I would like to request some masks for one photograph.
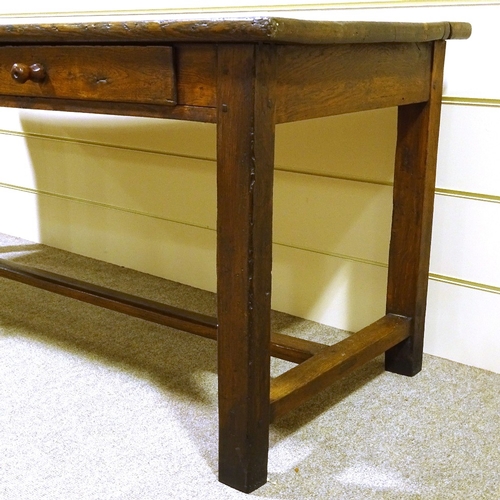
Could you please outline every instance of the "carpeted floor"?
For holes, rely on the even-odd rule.
[[[217,483],[216,345],[212,341],[174,331],[0,278],[0,500],[83,500],[242,499],[248,496]],[[324,499],[500,499],[500,375],[426,356],[423,372],[411,379],[383,372],[382,359],[378,359],[272,426],[268,483],[249,497],[286,500]],[[216,303],[212,294],[75,255],[0,235],[3,257],[158,300],[211,314]],[[280,313],[273,316],[275,330],[333,343],[346,333]],[[287,367],[285,362],[274,362],[275,374]]]

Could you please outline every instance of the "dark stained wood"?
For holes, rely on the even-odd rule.
[[[302,404],[337,380],[353,371],[409,336],[410,319],[401,316],[387,315],[376,322],[336,344],[320,352],[308,360],[284,373],[272,381],[270,397],[271,403],[271,421],[275,420]]]
[[[277,333],[271,333],[271,356],[297,363],[300,363],[313,356],[329,346],[325,344]]]
[[[432,43],[421,44],[381,44],[317,46],[306,47],[298,46],[279,46],[279,52],[277,76],[278,82],[277,123],[319,117],[417,102],[427,101],[429,94],[429,83]]]
[[[10,73],[12,77],[16,82],[20,83],[24,83],[30,79],[31,70],[29,65],[21,63],[14,63],[11,69]]]
[[[218,153],[217,288],[219,328],[218,339],[219,407],[219,480],[241,491],[250,492],[266,482],[269,429],[270,330],[272,201],[274,154],[274,88],[272,71],[274,67],[274,46],[234,45],[219,46],[218,61]]]
[[[184,120],[213,123],[216,123],[216,112],[215,107],[183,106],[149,105],[130,103],[118,103],[99,101],[91,101],[60,99],[34,98],[18,96],[0,96],[0,106],[5,107],[15,107],[29,109],[51,110],[118,115]]]
[[[150,46],[146,47],[130,46],[19,46],[15,47],[2,47],[0,54],[0,94],[23,96],[120,102],[129,102],[171,105],[177,102],[176,80],[174,75],[173,50],[168,46]],[[45,77],[37,82],[28,68],[34,65],[43,66]],[[13,78],[12,71],[19,78]],[[19,68],[15,72],[15,64]]]
[[[36,63],[29,65],[21,63],[14,63],[11,69],[11,76],[14,81],[20,84],[22,84],[30,80],[36,83],[40,83],[44,81],[47,76],[46,71],[43,65]]]
[[[64,296],[133,316],[145,320],[184,331],[214,340],[217,340],[217,318],[174,307],[168,305],[129,294],[46,271],[0,259],[0,276]],[[271,337],[270,351],[272,356],[292,362],[299,363],[311,357],[328,346],[323,344],[286,335],[273,333]]]
[[[215,44],[182,44],[174,47],[173,51],[178,105],[174,106],[165,103],[164,95],[159,97],[161,104],[151,103],[146,105],[141,102],[149,92],[147,74],[144,75],[141,92],[132,96],[137,102],[120,102],[89,100],[82,100],[72,86],[65,90],[68,98],[61,98],[60,94],[56,100],[50,96],[52,89],[47,82],[48,88],[28,82],[29,87],[14,83],[7,73],[12,57],[8,58],[0,55],[0,102],[2,106],[37,109],[122,115],[188,120],[215,123],[217,53]],[[8,47],[10,55],[13,49],[18,56],[21,49],[24,56],[26,48],[16,47]],[[30,60],[37,58],[40,47],[30,51]],[[66,47],[62,46],[50,49],[64,52]],[[6,95],[1,95],[2,81],[4,89],[7,87]],[[116,95],[117,99],[124,100],[121,93]],[[94,97],[105,98],[100,93]],[[96,74],[92,68],[88,73]],[[30,97],[44,94],[44,97]],[[130,94],[134,85],[127,91]],[[3,68],[1,62],[4,61]]]
[[[215,338],[217,330],[217,322],[215,318],[174,307],[150,300],[85,282],[75,279],[1,259],[0,260],[0,276],[68,297],[129,315],[146,320],[209,338]]]
[[[32,81],[36,83],[41,83],[46,80],[47,76],[46,68],[41,64],[37,63],[35,63],[30,65],[30,74],[29,76]]]
[[[469,38],[471,31],[469,24],[444,22],[422,23],[369,22],[363,21],[316,21],[279,17],[260,17],[188,18],[171,17],[165,15],[148,18],[134,16],[124,17],[123,20],[111,22],[97,18],[93,21],[66,23],[53,23],[0,25],[0,43],[64,43],[71,39],[73,43],[106,43],[230,42],[270,42],[312,44],[366,43],[392,42],[422,42],[453,38]]]
[[[274,17],[186,19],[164,16],[149,18],[129,16],[113,22],[103,20],[50,24],[0,25],[0,106],[116,114],[217,122],[217,319],[11,263],[0,261],[0,276],[217,340],[219,376],[219,479],[240,491],[250,492],[266,482],[269,423],[380,353],[386,352],[386,369],[412,376],[421,366],[443,64],[446,39],[469,37],[469,23],[403,23],[308,21]],[[386,317],[332,347],[270,332],[274,131],[275,123],[398,105],[399,116],[394,191],[394,211],[390,252]],[[270,354],[301,364],[270,383]]]
[[[178,103],[182,105],[195,106],[199,107],[204,106],[215,108],[216,104],[217,56],[217,46],[214,44],[179,44],[174,46],[178,83],[177,87],[178,97]]]
[[[399,345],[388,351],[386,355],[386,369],[401,374],[412,376],[421,370],[422,363],[423,341],[428,280],[437,152],[442,91],[445,42],[435,42],[434,47],[432,77],[430,81],[430,100],[426,103],[399,107],[393,198],[393,213],[389,259],[387,302],[387,313],[404,315],[413,318],[411,336]]]

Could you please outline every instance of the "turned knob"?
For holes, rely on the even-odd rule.
[[[37,63],[30,65],[25,64],[21,63],[15,63],[12,67],[11,71],[11,75],[14,80],[19,83],[24,83],[29,80],[38,83],[42,82],[46,78],[46,73],[45,69],[42,65]]]

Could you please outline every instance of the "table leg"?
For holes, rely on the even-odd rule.
[[[274,105],[270,95],[272,87],[270,55],[274,49],[263,46],[221,44],[218,49],[218,104],[217,135],[218,145],[217,200],[218,216],[217,231],[218,372],[219,382],[219,481],[245,492],[252,491],[267,481],[267,463],[269,431],[271,254],[273,168],[274,164]]]
[[[427,293],[435,183],[437,150],[442,90],[445,41],[434,42],[433,61],[431,75],[430,98],[428,102],[399,106],[395,172],[394,181],[394,199],[392,229],[390,248],[387,299],[387,312],[412,317],[412,327],[410,337],[386,352],[386,370],[412,377],[421,370],[422,362],[424,328]]]

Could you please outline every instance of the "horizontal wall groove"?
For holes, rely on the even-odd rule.
[[[403,3],[397,0],[373,1],[360,0],[355,2],[325,2],[286,4],[275,4],[267,5],[258,3],[239,7],[235,6],[230,7],[213,5],[211,6],[156,9],[139,9],[92,11],[62,11],[39,13],[35,12],[29,13],[25,12],[2,14],[3,18],[18,18],[74,17],[95,16],[99,17],[110,16],[128,16],[136,14],[145,15],[178,14],[196,14],[226,12],[284,11],[288,12],[310,10],[368,9],[377,9],[419,7],[475,6],[483,6],[500,5],[500,0],[411,0]]]
[[[147,154],[151,154],[174,158],[185,159],[194,161],[215,162],[214,158],[198,156],[186,155],[176,153],[159,151],[146,148],[139,148],[123,145],[118,145],[81,139],[76,139],[32,133],[19,132],[0,129],[0,134],[21,137],[28,139],[36,139],[53,141],[57,141],[70,144],[83,145],[106,148],[122,151],[127,151]],[[392,187],[394,183],[387,181],[380,181],[372,179],[366,179],[354,177],[331,175],[324,173],[297,170],[281,165],[277,165],[274,171],[298,175],[304,175],[338,181],[355,182],[374,185]],[[500,196],[471,192],[452,190],[438,187],[435,191],[437,195],[495,203],[500,203]],[[18,186],[11,186],[20,190],[29,189]],[[46,193],[34,189],[33,192],[39,192],[45,194],[52,194],[48,192]],[[92,202],[89,200],[83,200],[87,202]],[[0,183],[3,187],[7,186]]]
[[[36,139],[60,142],[72,144],[106,148],[123,151],[127,151],[150,154],[185,159],[211,162],[215,161],[214,158],[191,155],[185,155],[178,153],[166,152],[152,149],[113,144],[81,139],[49,135],[27,132],[22,132],[0,129],[0,134],[21,137],[28,139]]]
[[[387,181],[388,182],[375,180],[344,176],[332,175],[328,175],[325,173],[313,172],[287,168],[287,167],[279,165],[275,167],[275,171],[277,171],[292,174],[303,175],[315,177],[324,178],[330,180],[338,180],[343,181],[364,183],[368,184],[384,186],[392,187],[394,183]]]
[[[429,274],[429,279],[435,281],[449,284],[476,290],[489,293],[500,294],[500,287],[461,279],[432,273]]]
[[[290,245],[282,242],[277,241],[273,241],[273,244],[279,246],[312,253],[329,257],[332,257],[347,261],[355,262],[373,266],[378,267],[382,267],[386,268],[388,267],[387,263],[379,262],[348,255],[335,253],[309,247],[303,247],[294,245]]]
[[[429,273],[429,279],[432,280],[457,286],[469,288],[490,293],[500,294],[500,287],[466,280],[449,276],[442,275],[435,273]],[[274,242],[275,245],[285,247],[335,258],[347,261],[355,262],[384,268],[388,268],[388,264],[386,263],[369,260],[346,255],[332,253],[310,248],[311,247],[298,247],[279,242]]]
[[[23,187],[0,183],[0,188],[23,192],[35,195],[56,198],[69,202],[90,205],[108,210],[112,210],[163,221],[175,224],[188,226],[193,228],[215,232],[214,228],[207,227],[184,221],[175,220],[145,212],[79,198],[42,191]],[[375,261],[354,256],[329,252],[314,248],[291,245],[278,241],[273,241],[274,245],[310,253],[334,258],[349,262],[353,262],[377,267],[388,268],[387,263]],[[476,290],[496,294],[500,294],[500,287],[466,280],[449,276],[442,275],[435,273],[429,273],[429,279],[435,281]]]
[[[494,203],[500,203],[500,196],[483,194],[444,189],[440,188],[436,188],[436,194],[438,195],[478,201]]]
[[[500,107],[500,99],[492,98],[481,98],[465,97],[443,96],[442,104],[447,105],[457,105],[466,106],[489,107]]]
[[[27,132],[22,132],[0,129],[0,134],[25,138],[26,139],[35,139],[59,142],[70,144],[107,148],[122,151],[128,151],[141,153],[158,155],[168,157],[184,159],[207,162],[216,162],[216,158],[202,156],[190,155],[137,147],[106,143],[82,139],[64,137]],[[387,182],[374,180],[343,176],[331,176],[324,173],[297,170],[285,166],[275,165],[275,171],[300,175],[308,175],[328,179],[367,183],[377,185],[392,186],[392,182]]]
[[[277,167],[275,170],[291,174],[314,176],[324,178],[330,180],[337,180],[350,182],[354,182],[391,187],[393,186],[393,182],[388,182],[344,176],[330,176],[323,173],[318,173],[288,169],[284,167]],[[500,196],[491,195],[479,193],[453,190],[442,188],[435,188],[435,194],[438,195],[486,202],[495,203],[500,203]]]
[[[128,208],[121,206],[113,205],[88,199],[80,198],[57,193],[8,184],[0,182],[0,188],[8,189],[31,194],[38,196],[43,196],[50,197],[81,204],[85,204],[110,210],[118,211],[135,215],[168,222],[170,223],[188,226],[205,230],[215,231],[215,229],[210,227],[192,223],[193,222],[172,219],[148,212],[145,212]]]

